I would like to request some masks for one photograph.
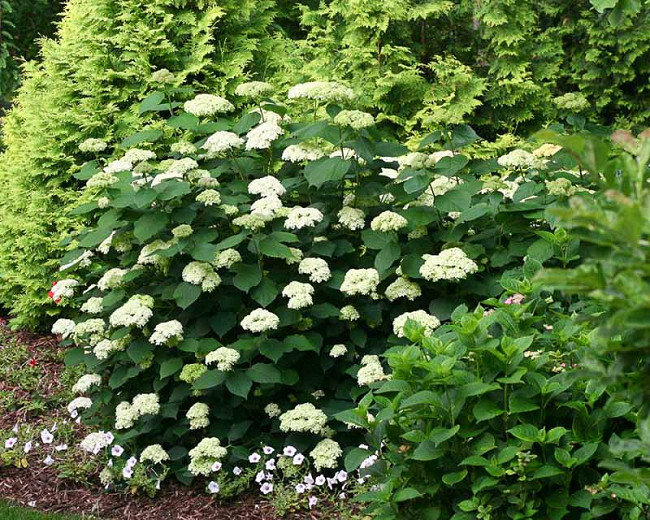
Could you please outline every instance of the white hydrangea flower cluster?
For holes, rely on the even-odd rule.
[[[219,192],[213,189],[207,189],[196,196],[196,201],[203,204],[207,207],[215,205],[219,205],[221,202],[221,196]]]
[[[563,197],[570,197],[581,191],[580,187],[574,186],[570,180],[563,177],[561,177],[554,180],[546,180],[545,183],[549,195]]]
[[[437,317],[430,314],[423,310],[415,310],[417,311],[407,312],[402,314],[393,320],[393,328],[394,334],[398,337],[404,337],[404,327],[407,321],[411,320],[417,323],[424,328],[424,336],[430,336],[436,328],[440,326],[440,322]]]
[[[284,224],[285,228],[298,230],[307,227],[313,227],[324,219],[324,214],[319,210],[311,207],[305,208],[298,206],[292,208],[288,214]]]
[[[324,439],[318,443],[310,453],[311,458],[314,462],[315,470],[320,471],[323,469],[331,469],[336,468],[338,459],[343,453],[339,444],[335,441],[331,439]]]
[[[365,215],[363,210],[345,205],[338,213],[339,224],[345,228],[353,231],[363,229],[365,225]]]
[[[327,282],[331,277],[331,272],[327,263],[324,259],[312,257],[306,258],[300,261],[298,271],[300,274],[309,275],[310,282],[317,283]]]
[[[289,121],[291,118],[287,115],[282,116],[282,115],[272,110],[267,110],[263,108],[257,107],[249,112],[252,114],[260,114],[261,118],[260,119],[261,122],[272,122],[280,126],[283,121]]]
[[[422,256],[424,263],[419,270],[422,277],[429,281],[434,282],[441,280],[456,281],[464,279],[469,275],[478,272],[478,266],[473,260],[469,259],[462,249],[455,247],[441,251],[438,255],[432,255],[426,254]]]
[[[406,298],[411,301],[412,301],[421,296],[422,292],[418,284],[405,277],[399,277],[386,288],[385,295],[388,300],[392,302],[400,298]]]
[[[501,166],[505,168],[517,170],[530,169],[538,170],[544,168],[546,163],[544,160],[527,151],[520,149],[516,149],[502,156],[497,159],[497,163]]]
[[[166,260],[160,256],[155,254],[156,251],[168,249],[173,244],[162,241],[163,240],[157,239],[143,247],[136,262],[141,265],[159,265]]]
[[[152,309],[154,304],[153,298],[149,296],[137,295],[133,295],[127,302],[112,313],[109,319],[110,325],[114,327],[134,327],[143,328],[153,315]]]
[[[157,415],[160,411],[160,405],[158,396],[152,392],[148,394],[139,394],[134,397],[131,403],[127,401],[123,401],[117,405],[115,412],[116,419],[115,426],[116,429],[124,429],[131,428],[134,424],[136,420],[145,415]]]
[[[242,328],[253,333],[259,333],[277,329],[279,325],[280,321],[279,317],[273,313],[263,308],[259,308],[254,310],[242,319],[241,324]]]
[[[258,81],[252,81],[243,83],[237,86],[234,93],[238,96],[256,98],[272,93],[274,89],[272,85],[266,82]]]
[[[288,99],[307,99],[326,102],[337,102],[352,101],[355,97],[354,91],[347,87],[336,82],[318,81],[313,81],[295,85],[288,90]]]
[[[252,180],[248,186],[248,190],[249,194],[256,195],[263,197],[269,197],[273,196],[278,197],[282,197],[287,191],[278,179],[270,175],[264,177]]]
[[[209,417],[210,410],[208,405],[204,403],[197,402],[188,409],[186,416],[189,421],[189,426],[191,430],[206,428],[210,424]]]
[[[111,354],[124,350],[126,346],[122,341],[116,340],[103,339],[95,345],[93,349],[93,353],[98,360],[105,360],[109,358]]]
[[[266,121],[251,129],[246,135],[246,150],[259,150],[268,149],[274,141],[284,134],[283,128],[273,121]]]
[[[63,279],[55,282],[50,290],[49,295],[56,303],[63,299],[68,299],[74,297],[74,288],[78,286],[79,282],[74,279]]]
[[[368,127],[373,126],[375,122],[374,117],[369,113],[358,110],[342,110],[334,117],[333,122],[338,125],[350,127],[357,130]]]
[[[104,151],[109,146],[104,140],[95,138],[88,138],[82,142],[79,146],[79,151],[87,153],[98,153]]]
[[[307,283],[303,283],[296,281],[292,281],[283,289],[282,294],[285,297],[289,298],[287,308],[299,310],[313,305],[313,299],[314,287]]]
[[[548,143],[544,143],[532,152],[536,157],[552,157],[563,148],[559,145]]]
[[[137,148],[134,148],[127,151],[122,159],[133,164],[136,164],[144,161],[153,160],[157,158],[155,152],[149,150],[145,150]]]
[[[347,347],[343,344],[336,344],[330,349],[329,356],[333,358],[337,358],[345,355],[348,351],[347,352]]]
[[[202,291],[206,292],[210,292],[212,291],[221,284],[221,277],[217,274],[209,263],[195,261],[190,263],[182,270],[182,279],[188,283],[201,286]]]
[[[365,386],[380,381],[389,379],[389,377],[385,374],[378,356],[376,355],[365,355],[360,362],[362,366],[357,373],[357,381],[359,386]]]
[[[109,162],[103,170],[104,173],[109,174],[131,171],[133,167],[132,163],[124,158],[120,159]]]
[[[75,341],[79,343],[81,340],[85,340],[90,346],[94,346],[102,340],[106,331],[106,324],[104,320],[99,318],[92,318],[76,324],[74,334]]]
[[[193,154],[197,152],[197,148],[193,143],[186,141],[181,140],[173,143],[170,147],[170,152],[182,155],[186,155]]]
[[[435,165],[435,159],[424,153],[420,152],[410,152],[410,153],[396,158],[400,170],[407,169],[412,169],[417,170],[431,167]]]
[[[408,225],[408,220],[397,213],[390,211],[384,211],[373,219],[371,222],[371,229],[374,231],[388,232],[401,230]]]
[[[206,142],[201,147],[208,152],[208,157],[211,158],[216,157],[221,154],[238,148],[244,144],[244,140],[235,133],[228,131],[218,131],[207,138]]]
[[[51,332],[56,335],[61,335],[64,340],[73,335],[74,334],[76,325],[74,321],[69,319],[62,319],[57,320],[52,327]]]
[[[282,201],[276,196],[267,196],[259,199],[251,204],[251,215],[252,215],[264,221],[269,221],[278,215],[279,212],[283,207]]]
[[[93,386],[97,386],[101,385],[102,379],[100,375],[96,374],[85,374],[79,378],[77,382],[73,385],[72,390],[73,392],[82,394],[87,392]]]
[[[177,239],[187,238],[192,235],[193,229],[190,225],[186,224],[182,224],[175,227],[171,230],[173,236]]]
[[[232,370],[240,358],[240,353],[234,349],[226,347],[220,347],[213,351],[207,354],[204,362],[209,365],[215,363],[217,364],[217,369],[223,372],[228,372]]]
[[[155,464],[160,464],[170,459],[169,454],[164,450],[160,444],[155,444],[145,447],[140,456],[140,462],[151,462]]]
[[[81,449],[96,456],[102,449],[110,446],[114,440],[114,436],[108,432],[101,431],[89,434],[81,441],[80,445]]]
[[[151,182],[151,186],[154,187],[168,180],[183,180],[185,175],[194,170],[198,169],[198,164],[193,158],[184,158],[170,161],[166,171],[163,173],[156,175]]]
[[[360,295],[371,295],[375,292],[380,282],[379,274],[377,270],[373,268],[369,268],[365,269],[351,269],[346,272],[340,291],[349,296]]]
[[[320,434],[325,430],[327,423],[327,417],[323,411],[316,408],[312,403],[304,403],[296,406],[295,408],[284,413],[280,417],[280,430],[284,432],[311,433],[316,434]]]
[[[354,306],[350,305],[346,305],[340,309],[340,320],[345,321],[352,322],[360,319],[360,315]]]
[[[218,269],[224,268],[228,269],[237,263],[241,262],[242,260],[241,254],[235,249],[230,248],[219,252],[216,255],[213,265]]]
[[[308,161],[314,161],[323,157],[325,154],[324,150],[316,145],[305,143],[300,143],[298,144],[290,145],[282,152],[282,160],[289,162],[298,163]]]
[[[264,411],[267,415],[268,417],[272,419],[280,416],[282,412],[281,411],[280,407],[275,403],[270,403],[265,406]]]
[[[174,83],[175,79],[175,75],[168,70],[168,69],[165,68],[154,71],[152,74],[151,77],[152,82],[165,84],[169,84]]]
[[[232,220],[233,225],[242,227],[251,231],[257,231],[265,227],[267,221],[263,219],[258,216],[250,214],[246,214],[236,218]]]
[[[105,291],[117,288],[123,285],[123,280],[124,276],[128,273],[128,270],[119,268],[112,268],[107,271],[97,282],[97,286],[101,291]]]
[[[219,461],[224,458],[227,454],[226,448],[222,447],[219,439],[214,437],[202,439],[195,448],[189,451],[190,461],[188,469],[192,474],[196,476],[200,475],[207,476],[211,473],[214,463]]]
[[[86,187],[89,189],[102,189],[107,188],[118,182],[119,178],[112,174],[107,172],[99,172],[92,176],[86,183]]]
[[[173,345],[183,340],[183,326],[179,321],[175,320],[165,322],[159,323],[155,328],[153,334],[149,337],[149,342],[155,345]]]
[[[92,400],[86,397],[77,397],[70,402],[67,407],[67,411],[68,411],[72,418],[78,417],[79,410],[88,409],[93,405]]]
[[[81,310],[82,312],[90,314],[100,314],[103,310],[103,298],[99,297],[91,297],[82,305]]]
[[[234,110],[234,105],[224,98],[219,96],[208,94],[199,94],[193,99],[185,102],[183,107],[186,112],[199,117],[211,116],[220,113],[228,113]]]

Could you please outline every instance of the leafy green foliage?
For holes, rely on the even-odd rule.
[[[629,479],[631,474],[622,464],[623,460],[646,474],[648,469],[638,450],[621,455],[622,438],[632,444],[640,442],[635,430],[636,410],[586,369],[589,346],[589,326],[577,324],[565,313],[565,302],[555,302],[537,285],[521,303],[508,303],[508,299],[486,301],[490,309],[480,306],[472,313],[457,307],[452,316],[452,323],[437,330],[433,337],[423,337],[422,330],[412,326],[409,336],[413,344],[390,350],[385,354],[393,370],[392,380],[375,386],[356,412],[357,419],[372,430],[368,439],[382,452],[379,460],[368,471],[384,481],[379,489],[358,498],[369,503],[377,518],[450,518],[454,520],[484,518],[642,518],[650,503],[650,490],[646,483]],[[371,412],[375,418],[368,422],[366,413]]]
[[[429,320],[446,320],[457,304],[475,305],[478,300],[502,293],[498,281],[506,270],[534,272],[544,263],[559,265],[559,258],[575,255],[576,243],[559,240],[557,250],[539,233],[550,230],[539,218],[547,205],[561,203],[566,197],[549,193],[545,182],[562,174],[567,154],[545,159],[521,151],[529,162],[503,168],[494,160],[473,159],[463,153],[479,138],[469,126],[458,126],[437,144],[456,149],[403,155],[405,149],[373,125],[360,129],[336,124],[332,118],[290,122],[274,127],[271,119],[249,126],[251,103],[229,117],[203,117],[187,131],[177,127],[180,109],[155,108],[150,126],[163,130],[164,137],[141,145],[156,157],[115,174],[106,187],[91,187],[124,158],[121,146],[90,163],[84,199],[94,201],[79,207],[88,225],[72,240],[61,277],[79,277],[85,289],[72,303],[76,307],[92,298],[101,298],[102,307],[91,315],[72,311],[80,331],[91,317],[112,325],[90,338],[75,332],[80,347],[87,338],[95,349],[101,338],[118,342],[108,357],[77,348],[69,360],[101,375],[105,384],[95,394],[100,419],[111,429],[116,406],[141,393],[158,394],[162,413],[138,422],[126,431],[116,431],[118,442],[138,447],[158,441],[168,449],[190,449],[196,440],[184,414],[197,401],[208,403],[211,411],[205,434],[248,447],[260,442],[281,442],[278,419],[263,413],[269,403],[285,411],[307,402],[323,410],[330,421],[327,432],[345,445],[356,434],[332,418],[363,394],[362,365],[400,341],[401,330],[394,320],[407,312],[429,310]],[[151,316],[137,326],[115,319],[124,315],[123,305],[137,294],[152,297]],[[423,269],[423,255],[455,252],[466,267],[455,275]],[[173,319],[182,325],[182,337],[167,345],[153,340],[154,327]],[[294,281],[310,285],[310,302],[294,305],[286,292]],[[205,359],[224,346],[236,352],[237,361],[219,368]],[[290,433],[288,440],[303,451],[315,441],[315,431],[310,435]],[[325,157],[288,160],[298,144]],[[270,98],[262,106],[268,119],[286,107]],[[311,273],[298,262],[320,259],[328,269]],[[268,313],[260,330],[245,325],[252,315]],[[125,269],[115,286],[103,278],[114,268]],[[388,287],[396,282],[408,283],[411,293],[391,293]],[[255,135],[266,127],[276,137],[261,145]],[[172,463],[176,476],[186,479],[185,459]],[[221,152],[204,153],[226,138],[234,143]],[[349,224],[344,211],[361,212],[361,223]],[[335,358],[328,354],[334,345],[345,345],[346,353]],[[367,272],[353,284],[347,279],[352,270]],[[313,113],[337,114],[334,106]],[[219,255],[227,253],[234,261],[224,263]],[[144,154],[142,148],[126,154]]]

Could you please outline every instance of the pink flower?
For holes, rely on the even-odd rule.
[[[253,464],[254,464],[258,463],[261,459],[261,456],[257,453],[252,453],[248,458],[249,462]]]
[[[11,437],[5,441],[5,449],[12,449],[15,445],[16,444],[18,439],[15,437]]]
[[[303,463],[305,456],[299,453],[297,453],[293,458],[293,464],[297,466],[301,465]]]
[[[507,298],[504,302],[504,303],[508,305],[513,304],[520,304],[524,301],[525,297],[525,296],[519,293],[515,293]]]
[[[293,457],[297,452],[296,448],[292,446],[286,446],[283,451],[283,455],[289,457]]]
[[[261,490],[262,494],[266,495],[272,492],[273,490],[273,484],[266,482],[260,487],[260,492]]]

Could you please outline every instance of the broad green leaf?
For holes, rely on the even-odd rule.
[[[439,458],[444,455],[445,451],[444,449],[436,446],[432,441],[426,440],[418,445],[418,446],[414,451],[411,456],[412,459],[420,461],[428,461],[433,460]]]
[[[435,446],[437,446],[441,443],[453,437],[460,430],[460,425],[457,425],[452,428],[434,428],[429,435],[429,440],[434,443]]]
[[[183,309],[187,308],[199,298],[202,292],[200,286],[195,285],[185,282],[181,282],[174,291],[173,296],[178,306]]]
[[[252,289],[250,295],[255,301],[259,303],[261,307],[266,307],[275,300],[278,295],[280,290],[276,283],[270,278],[264,278],[258,286]]]
[[[360,467],[361,463],[365,460],[370,456],[370,452],[368,450],[360,448],[354,448],[349,451],[345,457],[344,462],[345,467],[346,471],[351,473]]]
[[[465,468],[464,470],[448,473],[443,475],[442,478],[443,481],[446,485],[451,486],[460,482],[467,476],[468,472]]]
[[[535,442],[542,442],[544,438],[543,432],[539,430],[534,426],[529,424],[524,424],[522,425],[518,425],[508,430],[509,433],[518,439],[522,440],[522,441],[534,443]]]
[[[209,370],[206,372],[193,383],[193,387],[198,390],[206,390],[220,385],[224,382],[226,378],[226,374],[220,371],[216,370]]]
[[[139,115],[150,111],[156,111],[161,103],[162,103],[165,97],[164,93],[156,91],[148,96],[140,103],[139,108]]]
[[[265,384],[280,383],[281,381],[281,373],[273,364],[257,363],[247,370],[246,374],[252,381]]]
[[[394,494],[393,499],[396,502],[402,502],[415,499],[421,496],[421,493],[414,488],[408,487],[399,490]]]
[[[126,138],[121,142],[120,146],[123,148],[130,148],[135,146],[143,142],[153,143],[159,139],[163,136],[163,132],[160,130],[143,130],[132,135]]]
[[[395,242],[389,242],[377,255],[375,258],[375,266],[379,273],[382,273],[389,269],[400,257],[401,251],[399,244]]]
[[[166,228],[169,222],[169,216],[165,213],[156,212],[154,213],[148,213],[140,217],[134,224],[134,235],[142,242],[144,242]]]
[[[231,393],[238,396],[242,397],[246,399],[251,388],[252,382],[246,374],[242,372],[236,372],[228,375],[226,382],[226,386]]]
[[[199,125],[199,121],[198,117],[186,112],[171,117],[167,120],[167,123],[170,127],[193,131],[195,131]]]
[[[483,398],[474,406],[473,410],[473,414],[479,423],[480,422],[492,419],[504,413],[504,410],[495,404],[491,399],[487,398]]]
[[[332,181],[341,181],[349,169],[351,162],[338,157],[331,158],[323,158],[309,163],[304,169],[303,173],[310,186],[320,187],[327,182]]]
[[[165,360],[160,366],[160,378],[163,379],[172,375],[180,371],[183,365],[183,361],[181,357],[176,357]]]
[[[262,279],[262,273],[258,264],[237,264],[233,269],[236,274],[233,282],[236,287],[242,291],[247,292],[252,288],[258,285]]]
[[[281,243],[271,236],[267,236],[259,242],[259,249],[262,254],[267,257],[291,259],[293,255],[289,247]]]

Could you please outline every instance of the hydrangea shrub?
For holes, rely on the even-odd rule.
[[[437,133],[426,138],[415,152],[394,141],[390,133],[375,125],[372,116],[353,110],[354,92],[342,85],[322,82],[295,86],[288,102],[304,112],[304,120],[286,120],[286,105],[270,98],[268,88],[256,83],[232,101],[210,94],[154,106],[155,92],[142,103],[141,110],[156,109],[160,120],[112,150],[108,148],[84,166],[77,177],[86,181],[87,200],[74,211],[87,223],[61,262],[65,268],[50,297],[76,309],[71,319],[58,320],[53,330],[76,347],[67,356],[68,363],[84,363],[89,373],[76,387],[89,399],[76,404],[74,412],[98,417],[99,426],[132,450],[159,444],[170,457],[165,461],[182,480],[205,474],[216,461],[245,458],[261,442],[274,445],[290,444],[311,455],[318,468],[333,468],[358,434],[352,426],[333,417],[352,407],[373,382],[389,379],[380,357],[388,348],[405,344],[405,328],[415,322],[432,333],[460,302],[472,303],[503,292],[498,282],[505,270],[537,268],[556,254],[556,246],[539,233],[549,226],[542,219],[543,209],[565,194],[549,195],[545,183],[561,177],[580,187],[582,179],[564,168],[567,159],[557,147],[545,147],[502,160],[473,158],[462,151],[479,138],[468,126],[457,127],[445,143]],[[578,244],[562,243],[557,250],[570,257]]]

